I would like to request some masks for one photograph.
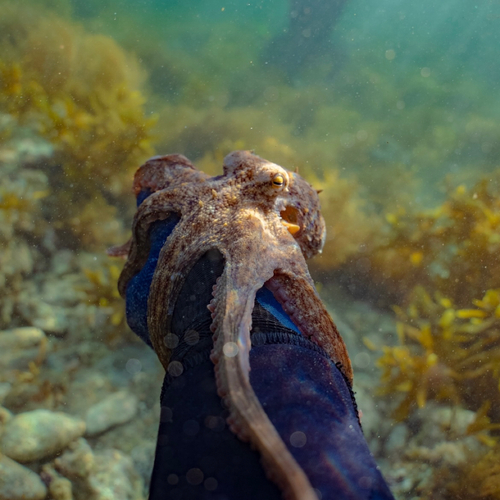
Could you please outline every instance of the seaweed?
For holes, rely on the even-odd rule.
[[[467,458],[467,462],[458,467],[442,467],[435,471],[432,488],[423,496],[430,499],[438,497],[447,500],[498,500],[500,497],[500,446],[497,445],[483,455],[476,454]]]
[[[2,12],[0,46],[2,53],[0,64],[0,112],[11,116],[14,120],[12,127],[25,126],[53,144],[55,151],[53,159],[44,169],[49,177],[51,195],[46,206],[46,217],[54,219],[56,229],[70,245],[79,246],[78,240],[83,236],[87,247],[115,242],[116,234],[93,234],[103,219],[103,206],[120,205],[125,207],[124,194],[129,190],[129,181],[136,166],[152,153],[151,129],[156,117],[147,117],[143,109],[144,99],[140,89],[145,76],[137,61],[108,37],[86,33],[82,27],[69,20],[60,18],[35,6],[28,12],[14,3],[5,3]],[[82,211],[86,212],[87,223],[81,223],[78,216]],[[109,221],[114,217],[113,210],[104,210]],[[95,206],[94,201],[96,197],[101,201]]]
[[[116,285],[122,266],[115,261],[110,262],[108,258],[103,257],[94,261],[94,266],[90,267],[83,267],[83,272],[87,279],[87,281],[81,285],[86,297],[86,301],[88,305],[98,308],[108,318],[103,329],[104,334],[103,339],[108,346],[117,344],[125,339],[130,340],[136,340],[127,326],[123,301],[120,296]]]
[[[500,382],[500,289],[489,289],[482,299],[474,300],[469,308],[458,308],[451,299],[437,292],[431,297],[421,286],[414,289],[411,304],[406,310],[394,307],[399,320],[397,327],[399,346],[382,346],[383,354],[377,363],[382,370],[382,394],[402,394],[403,398],[393,416],[398,420],[404,420],[414,408],[424,406],[428,400],[447,401],[492,417],[493,423],[475,426],[479,430],[500,428],[500,394],[498,390]]]
[[[387,213],[386,218],[389,228],[384,237],[385,241],[370,254],[371,265],[370,279],[388,290],[391,298],[399,305],[407,305],[412,288],[418,285],[447,297],[460,308],[468,306],[473,299],[483,296],[486,290],[498,287],[498,277],[500,270],[500,201],[498,184],[493,176],[480,181],[469,190],[463,184],[454,189],[450,188],[447,200],[435,209],[408,213],[402,210],[398,213]]]

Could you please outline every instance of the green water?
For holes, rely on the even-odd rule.
[[[337,168],[358,175],[362,184],[384,196],[381,178],[403,171],[413,173],[421,186],[420,195],[440,192],[442,179],[448,175],[453,183],[471,182],[478,173],[494,170],[498,151],[498,117],[500,110],[497,92],[500,70],[498,59],[500,6],[495,2],[448,1],[439,3],[394,1],[375,2],[354,0],[343,2],[152,2],[104,2],[105,6],[74,2],[75,15],[97,30],[111,34],[126,48],[138,55],[149,72],[148,86],[154,96],[173,105],[182,105],[197,111],[209,108],[215,114],[250,107],[257,116],[248,116],[248,136],[243,129],[238,135],[245,147],[258,149],[260,137],[276,136],[301,157],[305,156],[301,150],[313,144],[319,157],[309,150],[306,158],[316,169]],[[189,144],[166,141],[169,148],[187,153],[195,160],[210,150],[217,149],[227,137],[207,120],[207,131],[211,137],[198,144],[194,136]],[[178,127],[190,127],[189,119],[183,119]]]

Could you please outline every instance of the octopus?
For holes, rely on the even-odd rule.
[[[213,298],[207,306],[212,316],[213,348],[211,353],[218,393],[229,410],[228,424],[232,432],[259,451],[267,476],[279,486],[285,498],[296,500],[318,500],[308,478],[286,446],[256,397],[249,380],[251,339],[251,319],[257,290],[267,287],[302,334],[325,350],[332,361],[340,367],[346,380],[352,384],[352,369],[345,345],[331,317],[320,299],[305,261],[322,250],[325,237],[325,223],[321,215],[318,194],[302,177],[247,151],[235,151],[224,158],[223,175],[211,177],[195,168],[187,158],[179,154],[152,158],[136,172],[134,183],[135,195],[148,190],[151,194],[140,205],[133,221],[131,241],[111,252],[115,255],[129,255],[117,284],[121,295],[125,296],[127,285],[147,261],[150,248],[148,231],[152,223],[177,213],[180,219],[161,250],[151,285],[148,303],[148,330],[153,347],[164,367],[168,371],[172,352],[164,338],[170,330],[174,308],[185,279],[196,262],[208,251],[217,249],[224,257],[224,268],[213,289]]]

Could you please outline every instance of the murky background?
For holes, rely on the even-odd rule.
[[[500,2],[456,0],[407,2],[402,0],[142,1],[52,0],[0,1],[0,381],[0,498],[78,499],[145,499],[156,441],[162,370],[154,354],[128,330],[116,283],[123,262],[105,256],[106,247],[126,241],[135,206],[131,186],[134,171],[152,154],[182,153],[207,173],[220,174],[223,156],[235,149],[248,149],[291,170],[296,167],[321,193],[328,234],[325,252],[309,264],[318,287],[348,345],[355,370],[355,386],[366,438],[397,499],[419,499],[500,498],[500,384],[500,90]]]

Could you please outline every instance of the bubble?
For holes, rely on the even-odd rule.
[[[175,485],[178,484],[179,480],[178,476],[175,474],[169,474],[167,478],[167,482],[171,485]]]
[[[394,50],[392,49],[390,49],[385,51],[385,56],[387,60],[393,60],[395,58],[396,54]]]
[[[191,468],[186,474],[186,479],[189,484],[194,485],[198,485],[202,483],[204,478],[203,472],[200,469],[196,468]]]
[[[162,406],[160,412],[160,422],[164,423],[167,422],[172,422],[173,413],[171,408],[164,406]]]
[[[423,67],[420,72],[421,76],[426,78],[430,76],[431,75],[431,71],[430,68],[426,67]]]
[[[369,366],[370,364],[371,358],[369,354],[365,351],[359,353],[355,355],[354,360],[355,365],[360,368],[365,368]]]
[[[227,342],[223,347],[223,351],[225,356],[230,357],[235,357],[238,353],[239,350],[237,344],[233,342]]]
[[[400,100],[398,101],[397,101],[396,105],[397,109],[401,110],[405,108],[405,104],[406,105],[404,101]]]
[[[217,489],[218,483],[216,479],[212,477],[208,477],[204,482],[204,485],[205,489],[209,491],[213,491]]]
[[[139,359],[131,358],[126,363],[125,368],[127,372],[131,375],[135,375],[141,371],[142,369],[142,364]]]
[[[164,338],[164,342],[167,348],[172,349],[176,348],[179,344],[179,340],[178,336],[172,333],[168,333]]]
[[[195,330],[189,330],[184,334],[184,339],[185,343],[191,346],[196,345],[199,341],[200,337],[199,333]]]
[[[300,431],[295,431],[297,432],[292,433],[290,437],[290,443],[293,447],[300,448],[301,448],[306,444],[307,440],[305,433],[304,433]]]
[[[181,375],[183,372],[183,368],[182,364],[178,361],[172,361],[168,366],[167,370],[169,374],[173,377],[177,377]]]
[[[341,135],[340,140],[341,144],[346,148],[351,148],[355,143],[355,136],[349,133],[345,133]]]
[[[219,431],[223,430],[225,423],[223,418],[219,416],[214,416],[210,415],[206,417],[204,422],[206,427],[215,431]]]
[[[368,138],[368,134],[367,131],[363,130],[359,130],[356,134],[356,138],[360,141],[364,141]]]

